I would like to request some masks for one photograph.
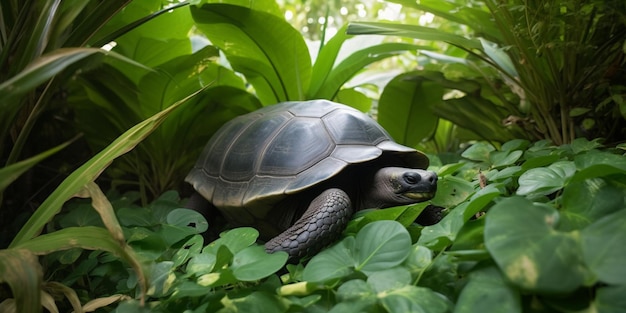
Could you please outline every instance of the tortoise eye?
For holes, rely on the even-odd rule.
[[[406,183],[411,184],[416,184],[421,181],[421,176],[417,173],[414,172],[404,173],[403,177]]]

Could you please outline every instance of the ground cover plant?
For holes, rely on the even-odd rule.
[[[252,228],[237,228],[224,233],[214,242],[204,243],[200,233],[208,228],[206,220],[196,212],[182,208],[177,192],[167,192],[144,208],[136,205],[137,193],[99,195],[92,193],[93,200],[76,200],[47,226],[51,233],[15,246],[20,251],[45,252],[41,245],[51,245],[53,235],[81,227],[95,236],[109,233],[102,227],[109,225],[94,209],[110,201],[127,248],[131,250],[142,271],[114,256],[115,250],[99,249],[93,252],[72,248],[82,246],[69,244],[42,259],[45,266],[56,270],[46,276],[45,290],[49,292],[60,286],[74,291],[69,298],[92,307],[121,301],[113,306],[116,312],[150,311],[167,312],[188,310],[194,312],[266,311],[401,312],[482,312],[486,310],[508,312],[569,312],[574,311],[619,312],[624,306],[622,294],[626,289],[621,261],[626,257],[626,250],[619,239],[626,237],[626,161],[620,148],[603,148],[596,142],[579,139],[569,145],[554,146],[546,142],[510,141],[497,148],[484,141],[468,147],[456,163],[442,164],[433,156],[433,167],[441,176],[438,194],[431,204],[446,208],[447,214],[439,224],[423,227],[413,222],[426,204],[359,213],[352,220],[342,239],[305,262],[286,265],[286,254],[267,255],[262,246],[255,243],[258,233]]]

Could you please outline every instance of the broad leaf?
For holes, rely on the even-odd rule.
[[[304,269],[302,276],[305,281],[316,282],[324,282],[339,278],[344,277],[350,274],[354,271],[355,261],[353,254],[355,249],[355,238],[350,236],[315,255],[308,263]]]
[[[377,61],[404,53],[408,51],[416,51],[420,49],[428,49],[426,47],[403,43],[383,43],[381,44],[362,48],[354,52],[333,67],[327,75],[318,90],[310,92],[309,98],[314,99],[333,99],[341,87],[351,78],[367,66]]]
[[[311,70],[311,62],[308,49],[300,33],[284,20],[276,15],[236,5],[221,3],[211,3],[200,6],[191,6],[191,13],[199,29],[210,39],[212,43],[224,52],[234,70],[243,74],[254,87],[258,96],[265,105],[288,100],[303,100],[310,82]]]
[[[490,154],[496,150],[494,146],[486,142],[479,142],[472,145],[464,151],[461,155],[463,157],[471,160],[485,162],[489,162],[490,158]]]
[[[522,312],[521,297],[518,290],[509,285],[497,268],[493,266],[474,269],[469,275],[467,284],[463,288],[455,307],[455,313],[485,312],[502,313],[509,313]]]
[[[626,157],[606,152],[593,151],[575,157],[575,164],[578,171],[574,176],[572,180],[575,181],[596,177],[600,177],[615,174],[626,176]]]
[[[392,267],[379,271],[373,272],[368,276],[367,281],[372,287],[375,292],[380,293],[385,292],[404,287],[411,284],[411,277],[410,273],[406,268],[398,266],[399,267]]]
[[[623,209],[626,201],[626,190],[610,183],[606,180],[598,178],[594,178],[568,184],[564,189],[562,199],[561,221],[559,224],[559,229],[564,231],[579,230],[593,223],[599,219]]]
[[[575,165],[569,161],[561,161],[552,164],[547,167],[530,169],[521,175],[519,179],[519,187],[517,191],[517,195],[547,195],[563,188],[576,171]]]
[[[388,312],[413,312],[440,313],[449,312],[452,306],[449,300],[439,294],[428,288],[418,287],[409,285],[402,288],[393,290],[382,295],[381,304]]]
[[[220,238],[212,242],[203,249],[203,252],[212,253],[217,254],[220,247],[223,246],[227,247],[232,253],[237,253],[250,246],[255,243],[260,233],[256,229],[249,227],[240,227],[225,232],[220,234]]]
[[[263,246],[254,245],[246,248],[235,254],[231,268],[235,277],[239,280],[244,281],[255,281],[269,276],[280,270],[285,265],[288,258],[288,254],[282,251],[280,251],[270,254],[266,253]]]
[[[429,138],[433,135],[437,125],[438,117],[434,115],[432,108],[441,103],[444,94],[444,90],[442,86],[438,84],[420,79],[417,72],[410,72],[399,75],[388,83],[380,97],[378,115],[378,121],[390,134],[397,142],[413,147]]]
[[[393,221],[379,221],[369,224],[362,228],[357,235],[355,244],[356,250],[356,265],[355,270],[362,271],[366,274],[395,266],[402,263],[410,253],[411,239],[406,229],[400,223]]]
[[[566,233],[555,230],[555,226],[558,222],[558,213],[549,206],[534,204],[525,198],[514,197],[500,201],[490,209],[486,217],[485,234],[485,245],[507,279],[522,289],[538,292],[557,292],[564,293],[573,291],[582,285],[586,280],[589,274],[584,266],[580,244],[580,236],[576,233]]]
[[[621,285],[617,286],[605,286],[597,289],[597,296],[594,305],[599,313],[620,313],[626,306],[626,297],[623,295],[626,294],[626,285]]]
[[[624,245],[623,238],[626,238],[626,210],[623,206],[620,210],[612,214],[605,216],[584,229],[581,233],[582,251],[585,261],[589,268],[597,277],[599,281],[612,285],[626,285],[626,268],[622,265],[626,257],[626,245]]]

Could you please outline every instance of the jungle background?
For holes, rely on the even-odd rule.
[[[626,260],[626,160],[624,154],[626,135],[626,3],[621,0],[526,0],[256,1],[55,0],[2,0],[0,22],[0,271],[0,312],[70,311],[259,312],[339,311],[344,312],[625,312],[626,272],[621,264]],[[267,255],[257,243],[255,229],[233,229],[214,242],[204,242],[200,234],[212,225],[197,213],[181,208],[192,190],[182,181],[209,138],[226,120],[281,101],[327,99],[347,104],[373,116],[397,142],[426,152],[440,178],[437,197],[425,204],[357,214],[339,242],[306,261],[287,265],[284,254]],[[437,225],[423,226],[413,222],[427,204],[443,208],[446,217]]]

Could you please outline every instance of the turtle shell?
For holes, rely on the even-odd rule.
[[[398,164],[388,165],[424,169],[428,166],[428,159],[421,153],[411,148],[396,143],[383,128],[367,115],[348,106],[324,100],[286,102],[266,107],[236,118],[223,125],[208,142],[196,164],[185,179],[205,198],[232,220],[241,224],[252,224],[253,220],[267,218],[274,205],[286,197],[332,179],[349,166],[368,162],[387,154],[397,155]]]

